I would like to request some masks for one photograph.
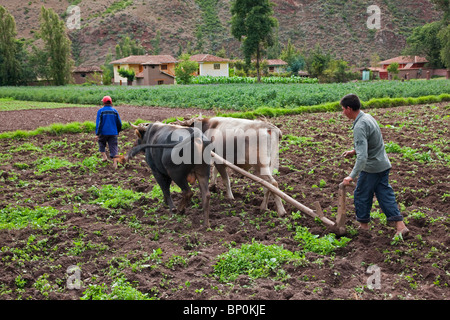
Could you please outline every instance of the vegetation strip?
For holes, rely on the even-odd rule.
[[[313,106],[333,102],[348,93],[355,93],[364,101],[369,101],[369,99],[418,97],[432,95],[450,94],[450,82],[445,80],[418,81],[405,82],[397,81],[359,82],[324,84],[230,84],[140,87],[100,86],[93,87],[77,86],[51,87],[2,87],[0,98],[13,98],[18,100],[98,105],[103,95],[110,95],[116,105],[152,106],[186,108],[197,108],[223,111],[227,110],[242,111],[252,111],[260,107],[294,109],[303,106]]]
[[[340,110],[339,100],[335,102],[328,103],[312,106],[303,106],[291,109],[278,108],[260,107],[253,111],[230,113],[219,113],[217,115],[231,117],[253,119],[260,117],[276,117],[288,115],[293,115],[305,113],[335,112]],[[437,103],[445,101],[450,101],[450,94],[442,94],[438,96],[429,95],[431,96],[424,96],[416,98],[411,97],[409,98],[375,98],[365,102],[362,100],[363,109],[370,109],[396,107],[401,106],[433,103]]]
[[[312,106],[304,106],[290,109],[262,107],[253,111],[230,113],[217,113],[218,116],[253,119],[260,117],[276,117],[288,115],[293,115],[305,113],[335,112],[340,110],[339,102],[334,102]],[[82,123],[76,122],[65,124],[56,123],[46,127],[41,127],[35,130],[30,131],[18,130],[10,132],[5,132],[0,134],[0,139],[19,139],[43,134],[58,135],[68,133],[88,133],[95,130],[95,122],[87,121]],[[389,98],[371,99],[366,102],[362,101],[364,109],[374,108],[372,109],[395,107],[409,105],[415,105],[431,103],[436,103],[450,101],[450,94],[442,94],[438,96],[424,96],[416,98]],[[168,123],[178,120],[174,117],[164,121]],[[147,120],[139,119],[133,123],[136,124],[143,123]],[[128,129],[130,124],[123,122],[123,129]]]

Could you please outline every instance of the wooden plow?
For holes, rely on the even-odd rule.
[[[325,216],[318,201],[314,203],[315,210],[312,209],[302,204],[280,190],[268,182],[258,177],[235,165],[213,152],[211,152],[211,156],[216,159],[215,162],[225,165],[267,188],[272,192],[304,213],[314,218],[320,219],[331,231],[340,236],[345,234],[346,230],[345,226],[346,222],[346,196],[345,187],[342,183],[339,185],[338,196],[338,207],[336,221],[334,222],[326,217]]]

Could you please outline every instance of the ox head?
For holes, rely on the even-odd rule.
[[[137,135],[137,140],[134,145],[135,146],[139,145],[143,143],[143,139],[146,132],[151,123],[142,123],[138,125],[135,125],[128,121],[129,125],[135,130],[136,137]],[[123,164],[127,162],[132,156],[128,154],[122,158],[118,160],[119,163]]]
[[[134,129],[135,129],[135,133],[138,139],[136,143],[135,142],[135,146],[141,144],[142,144],[144,135],[148,128],[151,124],[149,123],[142,123],[138,125],[135,125],[130,122],[129,121],[129,125]]]

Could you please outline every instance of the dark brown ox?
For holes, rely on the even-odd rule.
[[[183,197],[176,210],[183,213],[186,207],[190,202],[193,193],[188,183],[194,183],[197,179],[202,196],[202,201],[204,216],[204,223],[208,229],[210,226],[209,218],[210,206],[210,193],[208,188],[210,169],[210,159],[203,159],[203,153],[210,142],[198,128],[189,128],[159,123],[155,123],[144,126],[136,126],[130,123],[135,130],[138,140],[136,145],[127,155],[126,160],[133,157],[141,151],[145,152],[146,161],[150,168],[163,193],[165,202],[169,207],[172,212],[176,211],[170,193],[170,185],[173,180],[181,189]]]
[[[281,130],[275,126],[265,121],[241,119],[222,117],[215,117],[207,119],[203,119],[192,124],[195,127],[199,127],[209,140],[213,141],[214,152],[230,162],[248,171],[252,168],[254,174],[278,187],[278,184],[272,175],[274,168],[278,166],[278,142],[281,137]],[[234,199],[225,165],[214,162],[214,172],[211,178],[211,185],[215,186],[218,171],[222,178],[226,188],[226,194],[229,199]],[[260,208],[263,210],[268,210],[269,195],[274,195],[277,212],[281,216],[286,213],[280,197],[272,194],[268,189],[264,188],[264,198]]]

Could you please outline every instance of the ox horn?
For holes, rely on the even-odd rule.
[[[131,127],[135,129],[139,129],[140,127],[131,123],[129,120],[128,122]]]

